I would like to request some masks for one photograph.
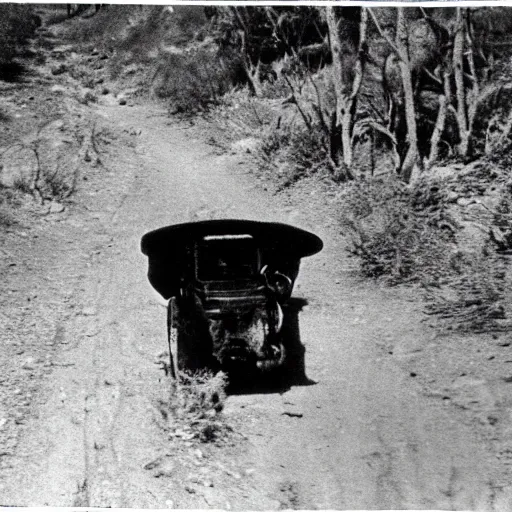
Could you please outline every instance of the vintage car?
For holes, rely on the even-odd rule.
[[[283,306],[290,298],[298,272],[301,258],[315,254],[323,248],[323,242],[315,235],[291,225],[243,220],[224,219],[194,222],[168,226],[144,234],[141,243],[142,252],[148,257],[149,265],[148,277],[151,284],[168,302],[169,351],[171,356],[171,373],[176,375],[178,371],[222,370],[232,376],[241,376],[274,370],[282,366],[287,358],[286,343],[281,334],[284,317]]]

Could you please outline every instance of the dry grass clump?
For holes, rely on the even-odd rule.
[[[391,284],[415,281],[430,284],[437,284],[444,278],[445,262],[451,247],[455,226],[447,210],[441,189],[433,184],[428,187],[421,183],[414,189],[410,189],[397,179],[391,177],[384,179],[357,180],[347,185],[341,196],[341,224],[349,240],[348,250],[352,254],[359,257],[363,274],[368,277],[383,277]]]
[[[7,228],[16,224],[16,214],[15,216],[16,209],[20,207],[21,203],[19,196],[19,194],[16,189],[11,189],[0,185],[0,228]]]
[[[485,332],[510,329],[511,323],[507,319],[507,293],[510,288],[510,281],[509,262],[504,258],[486,250],[477,255],[459,253],[452,258],[452,266],[453,272],[449,281],[449,285],[441,289],[431,290],[426,297],[427,302],[426,311],[428,315],[435,315],[440,322],[441,326],[450,330],[480,332]]]
[[[481,251],[457,248],[456,235],[458,228],[451,215],[447,197],[448,189],[445,182],[423,179],[410,188],[394,178],[383,180],[356,181],[346,186],[341,198],[342,206],[342,224],[349,239],[349,252],[359,257],[363,274],[369,277],[381,277],[391,284],[418,282],[426,289],[424,296],[426,303],[425,312],[438,320],[438,325],[443,329],[467,332],[481,332],[510,329],[511,324],[508,320],[511,280],[509,257],[512,236],[509,229],[512,207],[512,195],[506,186],[502,190],[503,197],[490,230],[491,237]],[[471,179],[471,187],[476,186]]]
[[[279,188],[286,188],[304,178],[312,175],[323,169],[328,169],[328,155],[319,135],[319,128],[314,126],[312,130],[299,126],[294,127],[286,125],[278,129],[270,130],[263,139],[260,149],[260,167],[272,175],[272,179],[278,182]]]
[[[510,254],[512,247],[512,181],[510,181],[502,187],[500,200],[494,213],[493,224],[490,233],[490,240],[494,243],[497,253]]]
[[[209,372],[199,372],[191,374],[180,373],[179,384],[173,384],[168,401],[160,402],[160,411],[166,422],[166,428],[171,438],[181,438],[187,441],[196,440],[203,442],[217,442],[231,429],[227,424],[222,414],[226,397],[227,377],[222,373],[213,374]]]
[[[426,297],[427,302],[426,313],[437,316],[443,327],[460,331],[485,332],[510,329],[512,325],[509,319],[510,313],[510,293],[511,285],[510,258],[512,246],[512,184],[508,183],[501,187],[499,194],[499,200],[489,227],[489,237],[480,252],[474,253],[460,251],[452,256],[450,263],[451,274],[447,286],[436,290],[430,290]]]
[[[0,227],[2,227],[6,228],[11,226],[15,224],[15,219],[10,209],[0,203]]]

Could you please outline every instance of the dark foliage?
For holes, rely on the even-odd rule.
[[[169,99],[171,110],[176,113],[191,114],[201,111],[218,102],[222,95],[226,93],[232,85],[234,73],[230,67],[223,65],[217,61],[215,53],[208,50],[198,50],[190,53],[171,53],[163,61],[160,66],[159,74],[161,78],[161,85],[157,88],[156,92],[160,97]]]
[[[30,5],[22,4],[0,4],[0,64],[4,65],[9,64],[22,48],[27,44],[27,40],[35,33],[36,28],[41,25],[41,20],[34,12]]]

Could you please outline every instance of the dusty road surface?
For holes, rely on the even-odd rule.
[[[410,358],[433,334],[419,322],[419,314],[406,294],[357,280],[345,258],[340,237],[317,198],[292,201],[270,195],[244,168],[239,155],[218,155],[188,128],[170,123],[164,112],[150,106],[122,106],[106,103],[96,108],[104,123],[128,134],[136,143],[121,146],[94,178],[88,208],[60,214],[47,230],[54,238],[46,242],[34,240],[41,263],[26,271],[43,274],[29,285],[44,298],[36,317],[30,304],[23,323],[34,337],[45,309],[58,319],[51,329],[40,333],[40,344],[49,348],[47,370],[39,376],[28,352],[18,356],[28,379],[32,370],[35,381],[12,451],[4,453],[0,481],[0,505],[252,509],[405,509],[510,510],[512,506],[500,482],[495,460],[467,423],[464,412],[437,398],[425,396],[413,373],[405,373],[396,361]],[[148,230],[168,224],[212,217],[229,217],[288,222],[313,231],[325,240],[323,252],[303,261],[295,295],[308,300],[299,317],[308,383],[280,392],[229,395],[223,415],[233,430],[224,440],[208,444],[164,431],[159,403],[168,396],[169,384],[154,358],[166,348],[165,312],[146,280],[146,262],[139,250],[140,237]],[[384,357],[383,340],[393,342],[394,358]],[[22,280],[13,273],[8,283]]]

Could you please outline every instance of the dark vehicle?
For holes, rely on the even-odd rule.
[[[290,225],[242,220],[211,220],[169,226],[144,234],[141,243],[142,252],[149,258],[148,278],[153,287],[168,301],[168,324],[171,371],[175,375],[177,370],[223,370],[231,376],[248,376],[281,368],[287,358],[286,343],[281,332],[286,301],[290,298],[298,272],[301,258],[315,254],[322,249],[323,243],[316,235]]]

